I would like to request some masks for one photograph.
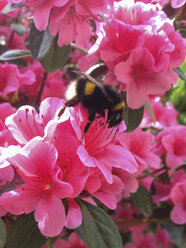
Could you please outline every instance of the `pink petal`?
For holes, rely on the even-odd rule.
[[[43,136],[44,132],[44,129],[42,124],[42,120],[34,108],[30,106],[23,106],[18,109],[16,113],[8,117],[5,122],[8,128],[16,140],[21,144],[25,144],[30,140],[36,136]]]
[[[61,232],[64,226],[66,220],[65,211],[64,207],[61,200],[58,198],[54,196],[49,196],[42,199],[42,197],[36,207],[34,216],[35,216],[36,221],[39,221],[38,226],[42,234],[49,237],[53,237],[59,235]]]
[[[64,100],[54,97],[49,97],[47,98],[41,102],[40,107],[40,115],[43,119],[43,124],[45,127],[47,123],[55,117],[56,113],[57,112],[64,107]]]
[[[32,192],[19,188],[18,189],[8,192],[4,193],[0,198],[0,205],[9,212],[16,215],[19,215],[24,213],[27,214],[33,211],[39,199],[39,197],[35,197],[32,193]],[[23,189],[24,187],[26,185],[23,185]]]
[[[74,229],[81,225],[82,223],[82,215],[80,207],[76,202],[74,199],[70,199],[69,197],[68,202],[69,209],[68,212],[65,226],[66,226],[67,228]]]
[[[96,153],[95,156],[99,162],[101,162],[100,161],[108,166],[118,168],[120,168],[130,173],[133,173],[137,171],[138,166],[136,161],[131,152],[130,152],[126,149],[118,145],[112,145],[110,144],[109,146],[99,152]]]
[[[183,206],[179,205],[178,205],[174,206],[174,207],[170,214],[171,220],[175,223],[179,225],[182,225],[186,223],[186,211]]]

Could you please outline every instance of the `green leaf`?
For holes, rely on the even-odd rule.
[[[35,221],[32,212],[31,214],[25,215],[21,215],[17,220],[12,226],[9,232],[7,241],[6,246],[6,248],[42,248],[47,241],[46,237],[42,236],[37,226],[37,222]]]
[[[16,4],[7,4],[3,9],[1,13],[4,14],[6,14],[15,10],[22,7],[23,5],[23,3],[20,3]]]
[[[32,23],[29,34],[29,39],[28,37],[29,45],[29,49],[30,49],[33,56],[36,60],[40,60],[44,58],[44,57],[47,53],[51,47],[52,46],[53,38],[49,32],[48,28],[44,31],[40,31],[37,29],[36,28],[34,23]]]
[[[149,101],[146,101],[145,106],[145,107],[147,110],[153,122],[156,123],[156,119],[155,118],[154,113],[150,105]]]
[[[182,241],[182,239],[184,231],[184,226],[178,226],[171,222],[166,222],[168,223],[164,223],[163,225],[166,230],[170,233],[170,240],[172,240],[175,244],[179,246]]]
[[[143,117],[144,111],[144,106],[140,107],[142,108],[137,109],[133,109],[129,108],[129,106],[127,104],[126,99],[125,101],[124,114],[123,118],[127,127],[127,131],[126,129],[125,132],[131,132],[135,130],[140,124]],[[124,98],[126,98],[125,95]]]
[[[88,245],[87,238],[86,240],[86,235],[83,225],[79,226],[79,227],[75,229],[75,231],[77,234],[83,241],[86,245]]]
[[[153,201],[151,195],[145,187],[140,184],[139,183],[139,187],[136,193],[132,194],[131,195],[132,200],[137,209],[144,215],[147,216],[151,216],[153,212]]]
[[[15,60],[23,58],[30,57],[31,55],[30,51],[28,50],[22,50],[17,49],[13,50],[10,50],[6,51],[2,54],[0,56],[0,61],[6,61]]]
[[[186,246],[186,228],[185,226],[182,236],[181,241],[179,247],[180,248],[185,248]]]
[[[63,67],[67,60],[71,50],[71,46],[70,45],[66,45],[62,47],[59,47],[57,44],[57,43],[56,39],[54,39],[51,47],[44,58],[40,61],[42,65],[45,70],[46,71],[50,73],[55,71]]]
[[[6,242],[6,240],[7,234],[5,225],[2,219],[0,217],[0,248],[3,248]]]
[[[183,69],[179,67],[175,68],[174,70],[182,80],[186,81],[186,75]]]
[[[100,208],[84,201],[77,199],[79,200],[77,200],[80,205],[82,211],[83,219],[83,228],[87,242],[87,245],[91,248],[123,248],[122,240],[119,232],[116,226],[112,220],[109,215],[108,215]]]

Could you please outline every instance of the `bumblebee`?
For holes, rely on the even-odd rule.
[[[121,94],[114,88],[110,85],[101,84],[96,80],[86,73],[80,72],[81,76],[78,80],[72,82],[67,89],[65,96],[66,100],[65,106],[71,107],[81,103],[84,107],[88,109],[88,121],[84,129],[84,136],[95,119],[97,114],[105,118],[105,112],[107,109],[107,118],[108,128],[114,127],[120,124],[123,119],[124,101]]]

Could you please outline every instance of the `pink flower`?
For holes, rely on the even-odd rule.
[[[166,104],[164,105],[160,102],[160,98],[156,98],[155,100],[151,100],[150,103],[152,109],[155,117],[156,122],[154,124],[149,114],[145,108],[145,111],[144,116],[141,125],[141,127],[148,127],[153,126],[160,129],[165,127],[176,126],[178,123],[176,118],[178,115],[178,113],[174,107],[171,102],[166,102]]]
[[[14,170],[12,166],[11,165],[4,168],[0,168],[0,188],[2,188],[7,185],[11,183],[10,182],[14,179]]]
[[[132,236],[133,242],[128,243],[123,247],[126,248],[139,248],[144,247],[153,248],[157,248],[156,244],[156,240],[155,236],[151,233],[143,234],[141,228],[134,228],[132,232]]]
[[[97,16],[98,14],[108,12],[108,4],[113,4],[113,1],[96,0],[93,2],[89,0],[53,0],[49,1],[45,0],[33,0],[27,1],[23,0],[24,4],[32,8],[34,13],[34,21],[37,29],[41,31],[45,30],[49,26],[50,33],[55,36],[56,36],[58,32],[59,37],[58,40],[58,45],[61,46],[68,44],[72,42],[75,42],[77,46],[82,46],[86,47],[89,40],[92,34],[92,27],[89,19],[92,19],[96,21],[102,21],[102,19]],[[12,3],[16,3],[18,0],[8,0]],[[83,31],[86,30],[86,32]]]
[[[98,13],[102,13],[107,11],[107,1],[97,0],[93,2],[89,0],[83,0],[79,1],[75,0],[69,0],[65,5],[59,8],[54,8],[51,14],[50,22],[49,27],[50,33],[55,36],[58,32],[59,36],[58,41],[58,45],[61,46],[68,44],[74,41],[78,47],[86,47],[90,38],[92,34],[92,28],[89,21],[90,17],[92,19],[102,21],[97,16]],[[87,32],[83,32],[84,29]]]
[[[182,37],[179,32],[175,32],[174,28],[170,23],[166,23],[161,27],[160,31],[163,30],[166,34],[169,40],[172,44],[174,47],[174,49],[173,50],[168,52],[169,58],[169,66],[172,68],[178,67],[180,65],[184,62],[186,53],[186,40],[182,38]]]
[[[127,91],[127,102],[129,106],[134,109],[143,106],[150,95],[164,94],[177,80],[177,74],[171,70],[180,65],[184,60],[186,52],[186,47],[185,40],[175,31],[173,26],[163,11],[159,10],[155,5],[149,4],[145,4],[141,2],[128,2],[116,4],[116,8],[110,10],[110,15],[108,19],[109,24],[103,25],[105,35],[100,43],[99,47],[96,52],[88,54],[86,59],[81,59],[79,62],[81,68],[86,69],[86,65],[82,64],[87,60],[89,66],[91,62],[95,63],[100,58],[103,60],[109,69],[109,73],[106,75],[105,82],[112,85],[120,87],[121,91]]]
[[[155,152],[160,155],[163,154],[166,156],[165,161],[168,167],[173,168],[177,168],[177,167],[182,165],[186,159],[186,127],[184,126],[180,125],[168,128],[158,134],[157,137],[157,142],[155,148]]]
[[[169,236],[170,236],[168,232],[165,230],[161,229],[161,227],[159,226],[157,226],[156,231],[156,237],[154,234],[150,233],[145,233],[145,235],[142,231],[143,227],[141,228],[142,227],[133,228],[132,234],[133,242],[134,243],[128,243],[123,247],[126,248],[139,248],[143,247],[156,248],[158,247],[169,248],[173,247],[174,244],[170,241]]]
[[[43,137],[45,127],[50,120],[54,118],[57,111],[63,107],[63,101],[57,98],[47,98],[41,103],[40,108],[40,114],[38,114],[34,108],[30,106],[23,106],[18,109],[16,113],[10,116],[6,119],[6,125],[16,140],[22,145],[24,145],[33,138],[37,136],[39,136]]]
[[[66,45],[74,41],[78,47],[86,47],[87,44],[92,33],[92,29],[86,17],[80,15],[76,12],[74,7],[71,7],[64,15],[61,9],[57,8],[54,9],[52,13],[49,29],[51,34],[54,36],[58,33],[59,33],[58,44],[60,46]],[[81,31],[86,30],[86,33]],[[62,18],[59,17],[62,16]]]
[[[8,4],[7,0],[1,0],[0,3],[0,10],[1,10]]]
[[[174,206],[170,214],[171,218],[172,221],[177,224],[181,225],[186,223],[186,181],[182,181],[184,182],[177,183],[171,190],[170,196],[172,201],[174,205]]]
[[[123,184],[119,177],[113,175],[113,183],[111,184],[108,183],[103,176],[100,176],[98,180],[98,176],[95,176],[89,177],[85,186],[84,190],[88,192],[93,196],[98,199],[109,208],[112,209],[116,209],[118,200],[118,197],[121,193],[123,189]]]
[[[124,188],[123,191],[124,189],[124,194],[129,194],[129,192],[132,193],[136,192],[138,188],[138,183],[137,176],[138,172],[137,172],[133,174],[130,173],[121,169],[119,169],[115,168],[114,170],[113,168],[113,174],[120,178],[123,184]]]
[[[3,103],[1,104],[0,105],[0,146],[5,147],[7,147],[9,145],[16,145],[17,143],[10,132],[5,124],[5,118],[14,113],[15,113],[16,109],[12,107],[9,103]]]
[[[63,78],[63,74],[62,70],[56,70],[58,71],[48,74],[46,81],[45,87],[43,91],[42,97],[42,101],[43,100],[48,97],[57,97],[62,98],[64,97],[64,93],[66,89],[66,85],[68,84],[68,81]],[[21,86],[21,91],[26,93],[29,94],[29,98],[31,101],[35,101],[37,96],[40,89],[44,74],[44,70],[40,63],[35,61],[33,63],[28,66],[29,70],[32,70],[35,75],[35,80],[33,84],[25,84]]]
[[[62,230],[65,223],[65,210],[61,200],[63,198],[69,197],[73,192],[71,184],[65,183],[62,179],[62,172],[58,166],[56,166],[57,156],[57,152],[54,145],[43,141],[40,137],[31,140],[22,150],[23,151],[8,159],[15,168],[25,183],[21,185],[16,189],[12,191],[4,193],[0,198],[0,205],[8,211],[16,215],[25,213],[27,214],[35,210],[34,216],[37,222],[38,220],[38,226],[42,234],[50,237],[58,235]]]
[[[133,173],[137,171],[137,164],[131,153],[126,149],[118,145],[113,144],[112,140],[114,134],[110,135],[110,129],[105,126],[101,120],[95,119],[95,120],[90,127],[83,139],[83,143],[79,146],[77,150],[77,154],[84,165],[85,166],[93,169],[93,173],[99,173],[103,174],[106,179],[108,183],[113,183],[112,168],[119,168],[123,170],[130,172],[128,173]],[[72,125],[78,139],[81,140],[83,135],[83,130],[87,121],[87,113],[85,112],[72,110],[70,116]]]
[[[121,201],[119,202],[114,214],[113,213],[112,217],[114,221],[117,225],[119,227],[120,231],[125,232],[125,231],[128,232],[130,224],[133,219],[133,214],[132,205],[129,203],[123,202],[125,201]],[[128,219],[128,224],[127,222]],[[122,221],[123,219],[123,223]]]
[[[171,0],[171,6],[174,8],[178,8],[184,5],[186,1],[184,0]]]
[[[60,239],[54,242],[53,247],[54,248],[88,248],[88,246],[84,244],[84,243],[78,236],[75,232],[74,232],[70,234],[68,241],[66,240],[64,240]]]
[[[88,170],[83,164],[79,158],[77,154],[77,150],[79,146],[79,141],[75,135],[69,119],[59,122],[54,121],[50,122],[52,123],[46,128],[45,133],[46,131],[45,139],[49,141],[54,144],[58,152],[58,165],[61,169],[63,172],[63,177],[65,181],[72,185],[74,191],[72,195],[72,199],[73,198],[79,195],[83,190],[87,179],[89,175]]]
[[[17,35],[19,34],[14,33],[13,38],[11,38],[12,30],[12,28],[8,26],[4,26],[3,25],[1,21],[0,31],[0,35],[1,39],[5,41],[6,46],[12,49],[26,49],[25,44],[25,35],[21,36]],[[4,25],[6,24],[7,25],[8,20],[6,19],[8,19],[6,16],[5,23]],[[9,44],[10,38],[12,39],[11,42],[11,44]],[[2,2],[1,0],[0,3]]]
[[[148,99],[148,95],[152,95],[161,94],[165,92],[166,90],[170,89],[171,85],[172,84],[176,83],[177,75],[173,72],[169,70],[166,73],[162,72],[154,72],[154,59],[152,55],[147,48],[139,48],[132,52],[131,53],[129,59],[125,62],[120,62],[115,68],[115,72],[117,79],[127,85],[127,102],[130,108],[139,108],[144,105],[147,99]],[[138,99],[138,101],[135,100]]]
[[[157,233],[156,237],[156,241],[157,247],[168,248],[174,247],[174,245],[172,241],[170,239],[170,235],[167,230],[160,228],[162,227],[158,225],[156,229],[156,233]]]
[[[152,148],[152,144],[155,138],[154,137],[151,133],[141,131],[139,128],[134,131],[130,133],[121,133],[119,137],[118,136],[118,141],[122,147],[126,148],[127,149],[132,153],[136,160],[139,165],[139,167],[140,171],[144,170],[147,166],[154,168],[159,168],[160,166],[160,161],[159,157],[155,154],[153,153]]]
[[[13,64],[8,64],[7,62],[3,64],[0,64],[0,76],[1,80],[0,85],[0,96],[3,97],[9,94],[10,93],[16,92],[20,87],[23,84],[32,84],[35,79],[35,78],[34,74],[30,71],[29,70],[23,74],[20,73],[17,66]]]

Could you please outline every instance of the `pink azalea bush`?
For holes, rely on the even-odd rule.
[[[0,169],[0,226],[7,230],[7,235],[0,231],[0,246],[8,248],[11,241],[16,248],[24,244],[30,248],[37,238],[37,248],[84,248],[110,245],[117,248],[159,247],[170,248],[179,247],[182,242],[183,227],[186,223],[186,129],[184,119],[179,116],[185,116],[186,106],[184,99],[185,89],[185,68],[186,42],[182,36],[184,32],[184,19],[185,1],[158,1],[134,0],[130,1],[76,0],[9,0],[0,2]],[[125,101],[121,123],[110,129],[107,118],[107,109],[102,116],[97,113],[86,134],[84,129],[94,110],[93,103],[88,110],[83,105],[82,99],[94,97],[94,92],[89,95],[89,82],[79,94],[81,101],[71,107],[66,107],[65,92],[70,83],[79,78],[79,71],[85,71],[103,84],[109,84],[120,93]],[[175,93],[179,91],[182,101],[178,105]],[[110,110],[116,113],[123,101]],[[100,91],[105,94],[100,85],[96,85],[95,92]],[[180,239],[173,240],[175,233]],[[71,104],[78,100],[76,95]],[[110,94],[107,100],[112,101]],[[97,104],[97,96],[93,99]],[[27,224],[30,228],[27,234]]]
[[[127,102],[130,107],[136,109],[141,107],[148,99],[149,95],[160,95],[164,93],[174,84],[176,83],[177,77],[176,73],[171,70],[184,61],[186,45],[184,40],[174,29],[168,18],[163,11],[157,9],[154,5],[137,2],[134,4],[127,2],[119,5],[113,10],[112,8],[110,15],[109,24],[104,24],[103,27],[105,34],[98,49],[95,54],[88,55],[87,60],[93,56],[95,61],[99,58],[105,61],[109,71],[105,79],[105,83],[111,84],[120,87],[121,91],[127,91]],[[86,59],[83,58],[79,65],[82,70],[86,70]]]

